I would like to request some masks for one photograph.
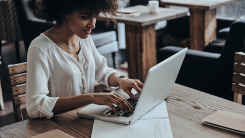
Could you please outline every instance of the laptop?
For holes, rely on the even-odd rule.
[[[137,104],[135,104],[133,112],[125,114],[118,115],[113,112],[110,107],[105,105],[101,105],[91,104],[82,109],[77,112],[77,115],[81,117],[88,118],[97,119],[107,121],[124,124],[132,124],[156,106],[163,101],[169,96],[171,92],[179,71],[187,51],[187,47],[172,56],[151,68],[148,72],[141,94],[133,100],[137,100]],[[120,89],[113,91],[117,93],[129,101],[132,100],[127,94]],[[132,93],[138,96],[136,90],[132,89]]]

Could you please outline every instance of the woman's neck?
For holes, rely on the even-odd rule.
[[[75,34],[69,30],[69,28],[63,24],[61,25],[54,25],[54,27],[53,27],[49,30],[44,33],[46,35],[50,36],[55,42],[56,43],[70,47],[76,44],[77,40],[78,40],[76,34]]]

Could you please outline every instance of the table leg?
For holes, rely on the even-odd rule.
[[[216,38],[216,30],[217,26],[216,13],[216,9],[209,10],[197,9],[191,9],[190,7],[190,15],[191,13],[190,20],[190,48],[192,49],[199,50],[203,50],[204,47],[211,41]]]
[[[1,77],[0,79],[0,110],[3,110],[4,108],[4,103],[2,93],[1,81]]]
[[[0,75],[0,110],[3,110],[4,108],[4,103],[2,93],[1,80],[1,73]],[[0,68],[1,66],[2,62],[1,64],[2,59],[1,56],[2,56],[1,52],[2,54],[2,40],[0,40]]]
[[[144,82],[149,69],[157,63],[156,56],[156,39],[155,24],[150,25],[146,26],[139,26],[125,24],[126,32],[126,46],[128,58],[127,60],[128,62],[128,70],[129,78],[136,79],[138,79]]]

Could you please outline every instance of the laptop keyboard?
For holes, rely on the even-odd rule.
[[[117,106],[116,109],[118,110],[119,114],[120,115],[116,114],[111,108],[110,110],[106,112],[106,114],[118,116],[128,117],[132,115],[133,114],[137,103],[139,98],[139,93],[136,93],[134,96],[136,97],[134,99],[130,98],[127,99],[127,101],[131,104],[133,108],[131,112],[125,113]]]

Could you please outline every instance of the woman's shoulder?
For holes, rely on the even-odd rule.
[[[48,40],[42,32],[41,34],[32,41],[29,47],[29,49],[34,48],[32,47],[37,47],[42,50],[46,51],[50,46],[51,44],[52,46],[52,44],[49,39]]]

